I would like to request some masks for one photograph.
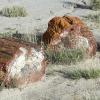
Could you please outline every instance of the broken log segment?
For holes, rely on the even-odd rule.
[[[0,72],[1,72],[5,73],[5,77],[1,77],[4,79],[0,79],[1,80],[3,80],[4,84],[10,85],[12,84],[10,84],[12,79],[16,80],[16,86],[18,86],[29,83],[34,82],[40,80],[41,80],[42,76],[46,73],[45,72],[46,65],[43,53],[43,51],[41,51],[41,48],[35,44],[31,43],[16,39],[12,38],[0,38]]]
[[[63,48],[67,50],[68,49],[82,49],[86,51],[84,51],[88,57],[91,57],[96,55],[96,47],[97,47],[95,38],[92,32],[84,22],[79,18],[75,16],[69,16],[65,15],[67,16],[57,17],[57,16],[51,19],[48,23],[48,27],[46,31],[45,33],[44,31],[43,37],[43,41],[46,46],[46,50],[47,48],[52,49],[53,49],[57,51],[58,50],[62,51],[63,49]],[[59,45],[62,44],[62,46]]]

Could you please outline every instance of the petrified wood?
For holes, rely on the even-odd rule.
[[[16,84],[16,86],[22,86],[20,85],[31,83],[36,81],[41,80],[41,79],[45,73],[46,63],[44,57],[43,52],[40,47],[39,47],[36,45],[32,43],[30,43],[16,39],[12,38],[0,38],[0,82],[1,80],[3,84],[10,85],[12,84],[12,80],[14,80]]]
[[[84,48],[86,49],[86,53],[90,56],[94,56],[96,53],[96,42],[93,34],[84,22],[83,21],[82,22],[80,18],[72,16],[65,16],[61,17],[55,17],[51,19],[48,23],[48,27],[46,31],[43,35],[43,40],[45,45],[50,48],[54,48],[58,46],[59,48],[59,44],[63,44],[65,48],[69,48],[69,49],[73,48],[73,49],[78,47],[79,48],[83,47]],[[57,48],[56,49],[57,51]]]

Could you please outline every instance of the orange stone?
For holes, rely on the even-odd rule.
[[[46,31],[43,35],[43,41],[45,45],[46,43],[47,47],[53,48],[58,46],[59,48],[59,44],[63,43],[61,44],[63,44],[65,48],[76,48],[77,46],[77,44],[79,45],[83,45],[79,47],[81,48],[82,46],[86,48],[86,53],[88,53],[88,55],[93,56],[96,54],[96,41],[93,34],[90,30],[86,25],[87,24],[82,23],[84,22],[80,20],[80,18],[72,16],[64,16],[62,17],[55,17],[49,21],[47,30]],[[85,46],[83,42],[85,42],[86,46]],[[79,42],[77,43],[75,42]]]

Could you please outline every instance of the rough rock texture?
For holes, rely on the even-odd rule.
[[[16,84],[13,85],[19,86],[40,80],[41,80],[41,79],[45,73],[46,64],[44,58],[44,56],[42,50],[39,50],[39,46],[38,48],[35,44],[24,42],[26,41],[21,41],[16,39],[10,38],[0,38],[0,81],[4,81],[2,82],[7,85],[12,85],[12,79]]]
[[[59,47],[59,44],[63,44],[65,48],[83,48],[81,47],[85,48],[87,53],[91,56],[95,55],[96,53],[96,42],[92,32],[89,29],[78,17],[70,16],[65,16],[61,17],[55,17],[49,21],[48,26],[48,27],[47,31],[43,34],[43,38],[44,44],[46,44],[48,47],[53,48],[56,46],[57,47]],[[57,48],[56,49],[57,51]]]
[[[70,25],[64,18],[60,17],[54,17],[54,18],[50,20],[48,24],[48,28],[46,32],[45,32],[43,36],[43,40],[45,44],[48,44],[52,41],[50,40],[57,39],[58,39],[61,32],[62,34],[63,30],[68,29],[66,28],[70,27]]]
[[[63,16],[64,19],[71,25],[79,24],[77,25],[81,26],[86,26],[80,19],[80,18],[73,16]]]

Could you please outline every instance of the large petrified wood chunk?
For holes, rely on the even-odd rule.
[[[4,84],[9,85],[11,85],[12,81],[13,80],[14,80],[16,84],[13,85],[20,86],[24,84],[31,83],[36,81],[41,80],[41,79],[45,73],[46,64],[45,61],[43,53],[43,51],[38,47],[34,44],[12,38],[0,38],[0,82],[1,80]]]
[[[96,42],[92,32],[89,29],[80,19],[80,18],[72,16],[65,16],[61,17],[55,17],[49,21],[47,30],[46,31],[43,35],[43,40],[45,45],[50,48],[55,48],[56,46],[56,51],[58,46],[59,48],[59,44],[63,44],[65,48],[70,48],[68,49],[77,48],[85,48],[87,54],[91,56],[95,55],[96,53]]]

